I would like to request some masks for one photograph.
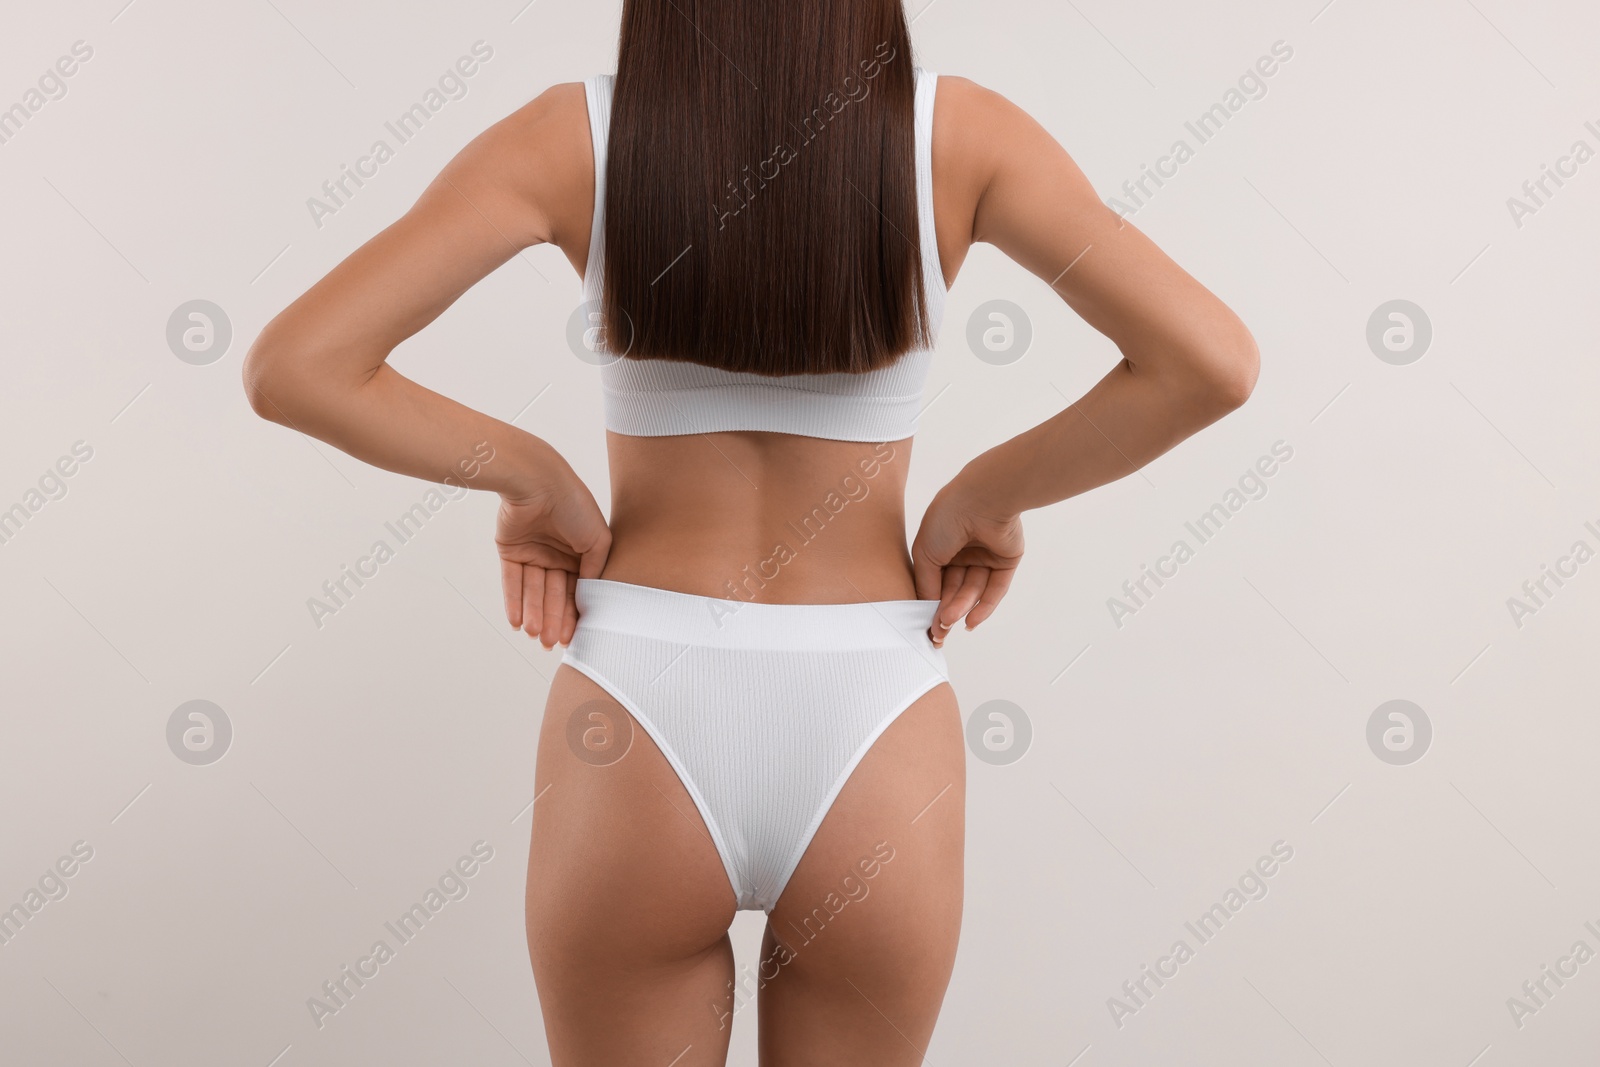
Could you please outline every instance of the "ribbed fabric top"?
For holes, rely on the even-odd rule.
[[[890,365],[862,374],[836,373],[771,377],[676,361],[617,358],[600,369],[607,429],[631,436],[663,436],[738,430],[763,430],[836,440],[874,442],[905,439],[914,433],[933,352],[931,347],[911,349]],[[923,283],[932,337],[937,338],[947,297],[937,244],[933,205],[931,143],[937,74],[915,67],[915,152]],[[585,81],[595,164],[596,186],[590,250],[583,282],[584,300],[599,302],[603,275],[605,179],[614,76],[600,74]]]

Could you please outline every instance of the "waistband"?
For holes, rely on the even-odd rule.
[[[934,646],[926,633],[939,606],[936,600],[901,600],[829,604],[755,603],[686,593],[609,580],[578,578],[574,592],[579,615],[579,633],[586,628],[707,647],[801,651],[833,651],[912,647],[931,661],[943,664],[943,650]]]

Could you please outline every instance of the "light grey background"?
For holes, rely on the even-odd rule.
[[[928,1063],[1576,1066],[1600,1047],[1600,960],[1589,961],[1519,1027],[1507,1001],[1600,925],[1596,688],[1600,562],[1588,562],[1519,626],[1506,602],[1600,524],[1595,294],[1600,161],[1589,161],[1519,227],[1506,201],[1580,139],[1598,149],[1600,11],[1577,0],[1192,4],[938,0],[911,6],[918,63],[994,87],[1040,118],[1108,198],[1160,156],[1278,40],[1294,55],[1132,218],[1241,314],[1260,341],[1264,373],[1249,405],[1135,476],[1027,518],[1029,550],[1016,587],[993,621],[947,648],[962,707],[1009,699],[1031,718],[1032,749],[1007,766],[971,759],[966,917],[957,967]],[[18,503],[78,440],[94,453],[0,550],[4,682],[0,776],[0,908],[15,904],[79,840],[94,854],[0,952],[0,1059],[19,1064],[548,1063],[521,927],[536,726],[556,659],[500,622],[490,496],[452,501],[334,616],[315,626],[305,603],[428,490],[254,418],[239,387],[239,359],[265,320],[403,210],[465,141],[551,84],[614,68],[617,4],[101,0],[12,8],[0,44],[0,107],[9,106],[80,39],[94,54],[0,151],[5,388],[0,393],[0,509]],[[1117,354],[1032,277],[980,246],[952,292],[908,495],[912,516],[968,456],[1054,413],[1109,369]],[[393,357],[408,376],[550,439],[607,500],[597,372],[568,353],[562,331],[580,290],[560,252],[542,247],[506,264]],[[319,1030],[305,1004],[479,839],[495,851],[455,901]],[[345,207],[316,226],[305,203],[481,39],[494,57]],[[1107,605],[1280,440],[1293,457],[1121,627]],[[180,361],[166,345],[168,316],[193,299],[214,301],[232,321],[232,348],[209,366]],[[1419,362],[1392,366],[1367,348],[1368,316],[1395,298],[1425,309],[1434,340]],[[976,359],[965,338],[974,308],[1004,297],[1031,319],[1031,350],[1008,366]],[[1393,766],[1367,747],[1368,718],[1394,698],[1422,707],[1434,733],[1423,759]],[[233,727],[224,758],[196,766],[168,749],[168,718],[189,700],[214,701]],[[1186,929],[1280,840],[1294,854],[1206,945]],[[1108,1001],[1182,937],[1195,956],[1119,1026]],[[761,917],[744,913],[734,928],[741,966],[754,962]],[[732,1063],[753,1064],[754,1011],[738,1014]]]

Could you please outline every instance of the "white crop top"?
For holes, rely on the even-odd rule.
[[[773,431],[834,440],[873,442],[900,440],[914,433],[933,352],[931,347],[911,349],[889,365],[862,374],[838,373],[766,376],[677,361],[616,358],[600,367],[606,429],[630,436],[665,436],[739,430]],[[933,209],[931,147],[936,74],[915,67],[915,157],[923,283],[932,338],[937,339],[947,295],[940,264]],[[594,150],[596,185],[590,251],[583,282],[584,300],[600,301],[604,242],[605,176],[614,76],[598,75],[584,82]]]

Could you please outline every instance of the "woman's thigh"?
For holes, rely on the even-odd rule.
[[[702,1067],[726,1062],[734,962],[727,936],[736,901],[722,863],[686,790],[653,741],[601,686],[566,664],[553,679],[539,741],[527,890],[528,944],[554,1067],[643,1064]]]
[[[957,700],[948,684],[936,687],[906,710],[877,740],[844,786],[770,915],[758,975],[762,1067],[867,1067],[922,1064],[954,963],[962,909],[964,828],[965,750]]]

